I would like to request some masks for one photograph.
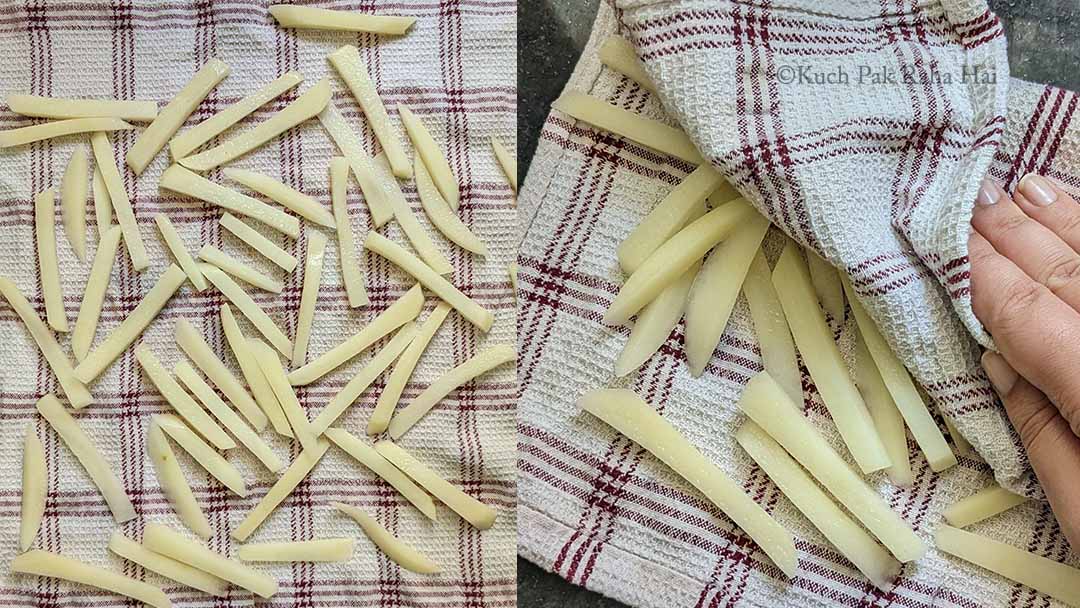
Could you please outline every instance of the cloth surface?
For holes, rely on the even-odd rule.
[[[418,17],[406,37],[279,29],[260,2],[31,3],[0,7],[0,93],[152,99],[164,105],[211,56],[226,61],[232,71],[187,122],[188,128],[290,69],[305,76],[302,86],[264,107],[237,128],[242,130],[264,120],[321,78],[330,77],[336,102],[373,155],[380,150],[355,101],[325,57],[344,43],[358,45],[400,135],[396,105],[407,104],[421,117],[445,151],[462,185],[461,217],[492,250],[486,259],[468,254],[439,236],[425,219],[412,180],[401,182],[412,209],[454,266],[451,282],[495,312],[495,324],[486,336],[453,312],[433,339],[402,399],[412,399],[437,376],[488,345],[514,343],[515,303],[505,269],[515,256],[513,196],[489,147],[493,135],[512,145],[516,116],[515,87],[516,10],[514,2],[464,0],[449,2],[334,1],[319,6]],[[255,603],[271,606],[507,606],[515,598],[514,368],[503,366],[444,398],[400,443],[438,473],[498,510],[497,525],[481,533],[440,505],[438,522],[429,522],[392,489],[335,447],[249,539],[254,542],[357,536],[355,557],[340,564],[258,565],[280,582],[278,595]],[[9,573],[8,565],[17,551],[22,436],[27,428],[39,434],[45,449],[50,483],[46,515],[34,547],[60,552],[164,587],[176,606],[253,604],[252,594],[234,587],[221,601],[163,579],[109,553],[105,546],[116,527],[100,495],[69,451],[33,408],[39,395],[60,390],[50,370],[9,306],[0,303],[1,458],[7,465],[0,474],[0,602],[14,606],[128,606],[125,598],[65,582]],[[290,337],[295,333],[310,222],[297,241],[259,229],[302,261],[286,276],[218,226],[221,209],[158,190],[157,180],[168,162],[164,151],[138,179],[121,167],[153,265],[135,274],[123,246],[112,275],[95,345],[131,311],[171,261],[152,219],[156,213],[168,214],[192,252],[209,242],[286,283],[280,296],[244,287]],[[129,348],[91,387],[96,402],[76,418],[120,477],[140,516],[119,528],[138,540],[147,521],[169,524],[187,533],[164,497],[145,451],[144,436],[152,415],[170,410],[145,378]],[[5,239],[0,248],[0,266],[44,316],[35,261],[32,194],[58,185],[72,148],[88,145],[88,137],[68,138],[0,152],[0,192]],[[349,310],[340,276],[336,236],[327,230],[328,244],[308,360],[352,335],[412,285],[410,278],[381,258],[358,251],[372,304]],[[316,120],[310,120],[230,165],[268,174],[313,196],[329,209],[328,163],[338,152]],[[227,455],[243,474],[251,493],[243,500],[229,493],[178,450],[180,462],[216,532],[209,547],[236,555],[230,533],[276,479],[242,448]],[[223,297],[212,288],[198,294],[186,283],[141,338],[169,368],[184,356],[171,337],[178,318],[188,318],[239,377],[217,316]],[[335,500],[357,505],[443,567],[440,574],[424,576],[401,570],[370,543],[352,521],[329,506]],[[77,263],[57,219],[58,245],[67,313],[73,324],[91,264]],[[312,418],[370,357],[374,349],[297,393]],[[340,418],[340,425],[361,437],[384,381],[383,376]],[[358,246],[371,223],[356,181],[350,181],[348,205]],[[287,463],[299,449],[268,430],[260,434]],[[0,106],[0,129],[34,123]],[[114,138],[119,159],[134,142],[137,131]],[[92,208],[87,214],[92,254],[98,235]],[[407,242],[395,223],[381,231],[397,243]],[[239,320],[247,336],[259,335],[245,319]],[[215,171],[208,176],[244,192]],[[437,303],[429,293],[422,320]]]
[[[704,152],[775,224],[850,272],[863,300],[940,410],[952,416],[981,455],[961,452],[959,466],[934,474],[909,439],[915,482],[910,488],[894,488],[879,474],[867,478],[929,544],[944,508],[996,480],[1032,495],[1040,495],[1019,444],[977,366],[975,334],[986,340],[969,311],[963,239],[979,179],[987,172],[1010,190],[1026,171],[1040,170],[1074,189],[1078,185],[1074,93],[1005,78],[1001,25],[982,5],[955,3],[896,6],[859,3],[777,3],[603,2],[591,39],[567,87],[684,128]],[[520,259],[519,364],[519,552],[565,578],[635,606],[792,605],[1018,606],[1055,604],[1050,599],[931,549],[925,558],[904,568],[894,587],[883,592],[868,584],[793,507],[733,441],[742,418],[735,404],[744,384],[762,367],[748,311],[742,298],[704,376],[692,379],[686,370],[681,323],[654,357],[635,373],[618,380],[611,371],[629,330],[603,325],[601,317],[624,281],[614,252],[631,230],[693,167],[552,112],[522,191],[523,231]],[[574,404],[583,391],[608,386],[628,387],[644,397],[797,537],[800,573],[787,582],[743,533],[670,470]],[[943,72],[967,61],[996,67],[999,83],[929,90],[881,89],[872,102],[859,101],[860,90],[785,86],[768,78],[785,62],[836,71],[837,61],[852,69],[886,53],[894,70],[914,56]],[[1034,500],[971,529],[1055,559],[1070,561],[1069,549],[1045,503]],[[598,63],[598,45],[615,32],[634,41],[660,91],[654,96]],[[806,413],[841,453],[846,453],[811,380],[804,374]],[[843,353],[850,355],[855,322],[833,320]],[[773,257],[779,240],[774,228],[765,249]]]

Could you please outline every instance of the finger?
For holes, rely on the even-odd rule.
[[[1019,183],[1013,197],[1019,207],[1029,216],[1051,230],[1076,251],[1080,252],[1080,207],[1071,196],[1051,180],[1034,174],[1027,174]]]
[[[992,180],[984,179],[971,220],[972,226],[992,244],[993,248],[1009,259],[1034,280],[1046,286],[1055,294],[1075,309],[1080,312],[1080,255],[1049,228],[1031,218],[999,187]]]
[[[1030,462],[1065,535],[1074,549],[1080,548],[1080,485],[1074,482],[1080,470],[1080,439],[1070,430],[1069,426],[1046,396],[1034,386],[1019,376],[1004,358],[988,350],[983,357],[983,367],[1002,400],[1010,420],[1017,431],[1026,449]]]

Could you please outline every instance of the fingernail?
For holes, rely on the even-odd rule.
[[[1012,389],[1019,377],[1017,373],[1000,354],[991,351],[987,351],[982,355],[981,362],[983,367],[990,381],[994,388],[1000,396],[1007,395]]]
[[[1020,181],[1018,187],[1021,192],[1025,197],[1036,205],[1047,206],[1055,202],[1058,196],[1055,188],[1044,178],[1038,175],[1032,174],[1027,174]]]
[[[997,203],[1000,197],[1000,193],[996,185],[986,178],[985,177],[981,183],[979,192],[976,201],[977,204],[983,206],[989,206]]]

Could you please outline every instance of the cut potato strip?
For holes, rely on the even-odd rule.
[[[269,7],[269,12],[282,27],[289,28],[366,32],[391,35],[403,35],[416,22],[414,17],[385,16],[290,5],[273,5]]]
[[[369,77],[368,68],[361,58],[355,46],[345,45],[327,57],[346,84],[361,107],[371,128],[383,149],[395,176],[403,179],[412,178],[411,167],[405,149],[399,136],[392,125],[384,105],[374,84]]]
[[[178,418],[170,414],[154,416],[153,423],[157,425],[204,469],[236,495],[244,498],[247,494],[246,485],[240,472],[230,463]]]
[[[857,335],[855,347],[853,377],[868,409],[877,431],[890,458],[891,464],[886,470],[888,477],[895,485],[908,487],[913,483],[914,479],[909,457],[906,431],[902,417],[884,383],[861,335]]]
[[[998,574],[1009,580],[1022,584],[1072,606],[1080,606],[1080,570],[989,538],[946,525],[941,525],[934,536],[937,549]]]
[[[61,579],[93,587],[128,597],[156,608],[172,608],[169,599],[161,589],[126,576],[55,553],[39,550],[32,550],[14,557],[10,565],[10,570],[14,572]]]
[[[631,329],[629,337],[616,361],[614,371],[617,376],[623,376],[637,369],[652,357],[667,340],[683,315],[686,307],[687,297],[701,267],[701,260],[695,262],[683,274],[670,284],[652,301],[647,304],[638,314]]]
[[[75,99],[46,97],[22,94],[10,94],[6,100],[11,111],[24,116],[58,119],[89,118],[113,118],[138,122],[154,121],[158,113],[157,103],[153,101],[103,99]]]
[[[517,157],[512,154],[493,136],[490,141],[497,160],[506,178],[508,183],[515,194],[518,194]]]
[[[310,472],[321,459],[329,447],[329,441],[320,439],[313,450],[305,450],[301,452],[259,502],[232,533],[233,538],[241,542],[245,541]]]
[[[264,344],[254,340],[248,340],[249,349],[253,351],[260,368],[271,387],[287,419],[295,437],[300,443],[304,450],[315,450],[317,446],[317,434],[313,431],[305,409],[301,406],[276,353]]]
[[[400,470],[383,457],[372,447],[355,436],[340,428],[329,428],[324,431],[327,438],[353,458],[366,467],[392,486],[409,502],[430,519],[435,520],[437,516],[435,503],[429,495]]]
[[[176,228],[165,214],[159,213],[154,216],[155,222],[167,247],[175,260],[188,277],[196,291],[200,292],[206,289],[208,285],[192,256],[187,250]]]
[[[182,361],[174,367],[174,373],[180,381],[236,438],[245,447],[271,472],[277,472],[285,466],[271,449],[244,420],[232,410],[186,361]]]
[[[386,430],[404,388],[411,377],[420,358],[449,313],[451,309],[445,302],[440,302],[420,326],[415,336],[398,360],[386,382],[368,422],[367,434],[376,435]]]
[[[803,401],[802,381],[794,343],[782,306],[771,280],[771,271],[763,253],[759,251],[756,255],[744,280],[742,288],[745,295],[762,355],[763,366],[788,394],[794,403],[802,405]]]
[[[67,332],[69,328],[63,299],[56,248],[55,221],[55,190],[49,189],[36,195],[34,201],[35,236],[38,261],[39,278],[49,326],[58,332]]]
[[[688,136],[681,130],[654,119],[650,119],[583,93],[565,92],[552,104],[552,108],[601,129],[629,139],[642,145],[670,155],[696,165],[704,164],[704,160]]]
[[[713,210],[689,224],[656,249],[631,275],[624,284],[604,316],[604,323],[615,325],[624,323],[658,295],[697,261],[703,258],[707,252],[733,232],[735,228],[752,217],[756,212],[744,199]]]
[[[310,384],[348,361],[391,332],[408,322],[416,319],[423,307],[424,297],[421,285],[415,285],[357,333],[343,342],[304,366],[292,372],[289,376],[290,382],[295,386]]]
[[[926,546],[902,518],[890,509],[882,498],[841,458],[789,398],[784,390],[765,372],[760,372],[750,380],[739,401],[739,407],[745,413],[787,451],[885,545],[896,558],[905,563],[919,559],[925,554]]]
[[[354,308],[367,305],[369,301],[365,286],[365,276],[360,266],[357,254],[353,227],[347,211],[347,191],[349,167],[346,159],[342,157],[334,157],[330,164],[330,177],[332,208],[334,214],[339,250],[339,264],[350,307]]]
[[[262,372],[253,354],[248,347],[247,341],[228,304],[223,304],[220,311],[221,322],[225,336],[256,402],[278,434],[292,438],[293,434],[273,391]],[[244,407],[238,406],[243,413]]]
[[[36,409],[49,424],[81,464],[101,493],[118,523],[123,523],[136,517],[136,512],[114,470],[106,461],[74,419],[53,395],[47,394],[37,402]]]
[[[99,237],[105,233],[110,227],[112,215],[112,205],[108,190],[101,172],[100,167],[95,164],[92,181],[92,192],[94,203],[95,216]]]
[[[208,539],[214,534],[211,526],[194,495],[180,467],[175,455],[164,433],[156,423],[151,422],[146,436],[147,453],[154,467],[158,482],[180,520],[201,538]]]
[[[392,535],[372,517],[355,507],[334,501],[333,506],[353,519],[370,539],[389,557],[396,563],[407,570],[423,574],[429,574],[439,572],[440,566],[415,549],[411,547]]]
[[[950,525],[960,528],[966,527],[1004,512],[1028,501],[1026,497],[1015,494],[995,484],[993,484],[972,495],[957,502],[946,509],[943,514],[944,518]]]
[[[214,575],[265,598],[269,598],[277,592],[278,586],[274,579],[237,561],[229,559],[163,525],[152,523],[147,523],[144,533],[143,545],[150,550]]]
[[[217,59],[209,59],[185,85],[140,135],[126,156],[126,162],[136,175],[140,175],[154,158],[177,132],[191,114],[208,94],[229,74],[229,67],[223,62]]]
[[[240,280],[260,289],[273,293],[281,293],[284,287],[281,281],[274,279],[263,274],[253,268],[225,253],[213,245],[207,244],[202,247],[198,253],[200,260],[214,266]]]
[[[294,70],[286,73],[192,128],[174,137],[169,144],[171,156],[175,159],[181,159],[245,118],[262,106],[299,84],[303,79],[302,75]]]
[[[817,484],[811,477],[786,451],[753,422],[747,421],[736,433],[737,442],[765,472],[796,507],[822,534],[878,588],[886,590],[900,570],[900,564],[870,535],[844,512]]]
[[[801,257],[798,245],[789,241],[773,270],[772,282],[781,301],[792,335],[820,395],[849,451],[864,474],[890,467],[891,463],[864,402],[853,381],[816,297],[806,264]]]
[[[330,100],[331,92],[329,81],[324,78],[311,87],[283,109],[251,129],[235,136],[215,147],[191,156],[180,159],[178,163],[196,172],[206,172],[246,154],[320,113]]]
[[[693,171],[665,196],[618,247],[618,257],[620,265],[624,272],[632,274],[646,259],[671,237],[689,223],[710,194],[725,187],[730,189],[723,177],[709,165],[703,164]]]
[[[0,148],[5,148],[23,145],[39,141],[83,133],[90,133],[133,129],[133,126],[121,120],[113,118],[79,118],[74,119],[46,122],[41,124],[2,131],[0,131]]]
[[[477,354],[447,372],[433,382],[404,408],[394,415],[388,429],[390,435],[394,440],[398,439],[410,429],[438,403],[452,391],[500,365],[517,360],[515,347],[507,345],[496,345]]]
[[[460,203],[460,190],[458,182],[446,157],[422,121],[406,106],[398,105],[399,115],[414,146],[439,191],[452,209],[457,210]]]
[[[966,439],[959,431],[950,417],[945,414],[941,414],[948,432],[954,443],[957,452],[963,454],[971,456],[975,458],[980,458]]]
[[[123,232],[124,243],[136,271],[141,271],[149,266],[149,259],[142,240],[134,213],[113,154],[112,146],[106,133],[99,132],[91,135],[91,141],[96,167],[100,170],[110,205]]]
[[[326,227],[334,228],[334,216],[318,202],[311,197],[267,176],[254,172],[241,169],[225,168],[222,173],[229,179],[235,181],[269,198],[309,220]]]
[[[825,312],[829,314],[836,323],[842,324],[844,319],[844,294],[839,274],[835,268],[813,251],[805,249],[811,279],[818,301]]]
[[[260,254],[287,272],[294,270],[298,262],[297,258],[286,251],[269,239],[230,213],[224,213],[220,220],[219,224],[243,242]]]
[[[692,376],[697,377],[703,373],[721,339],[742,287],[743,281],[769,227],[769,220],[755,212],[739,230],[715,247],[697,275],[686,304],[684,341],[688,364]]]
[[[254,544],[247,544],[239,547],[237,554],[238,558],[243,561],[274,562],[336,562],[347,561],[352,557],[354,548],[354,538],[331,538],[289,542],[274,542]]]
[[[173,409],[196,430],[219,449],[230,449],[236,447],[235,442],[179,385],[149,348],[144,344],[135,348],[136,359],[153,385]]]
[[[623,389],[601,389],[588,392],[578,402],[581,408],[595,416],[649,452],[696,488],[755,541],[759,546],[788,577],[794,576],[797,566],[797,556],[792,536],[742,490],[740,486],[709,460],[674,427],[634,392]]]
[[[160,187],[216,205],[228,211],[249,217],[295,239],[299,236],[300,224],[299,220],[279,209],[268,205],[259,200],[227,188],[211,181],[179,165],[172,165],[162,174],[159,185]]]
[[[53,371],[61,388],[73,407],[77,409],[85,407],[94,401],[84,383],[76,378],[73,366],[51,332],[13,282],[6,278],[0,276],[0,293],[10,304],[25,326]]]
[[[511,287],[516,299],[517,294],[518,284],[518,266],[516,262],[512,262],[507,266],[507,271]]]
[[[312,423],[311,428],[314,435],[320,435],[344,413],[353,403],[401,354],[417,335],[417,329],[414,323],[410,322],[401,328],[390,342],[373,357],[367,363],[331,400]]]
[[[386,197],[394,210],[395,216],[403,232],[423,261],[439,274],[444,275],[453,273],[453,267],[422,226],[407,201],[397,181],[391,173],[385,154],[381,153],[373,160],[377,178],[383,186]]]
[[[481,530],[488,529],[494,524],[497,514],[493,508],[479,501],[440,477],[432,470],[403,449],[390,441],[381,441],[375,444],[376,451],[428,492],[472,525]]]
[[[918,391],[907,370],[892,350],[867,312],[859,301],[849,282],[844,281],[851,308],[864,341],[893,400],[902,415],[916,442],[925,455],[933,471],[939,472],[957,464],[957,460]]]
[[[347,159],[353,174],[361,188],[373,222],[377,229],[393,218],[393,211],[384,197],[382,189],[373,176],[373,161],[367,154],[357,133],[349,126],[344,117],[331,101],[318,117],[321,123],[343,156]]]
[[[44,450],[33,424],[29,423],[26,428],[23,449],[20,528],[20,538],[19,545],[20,551],[26,551],[31,547],[40,527],[44,512],[46,501],[48,478]]]
[[[301,298],[294,340],[294,346],[291,363],[293,367],[299,367],[305,363],[309,343],[324,262],[327,239],[322,233],[311,231],[308,236],[308,241]]]
[[[187,278],[184,272],[173,263],[161,276],[155,284],[135,308],[111,334],[79,363],[74,372],[75,376],[83,382],[88,383],[94,380],[134,342],[154,319]]]
[[[203,264],[200,268],[203,273],[210,281],[256,328],[278,351],[287,356],[291,355],[292,343],[271,318],[240,286],[221,270],[215,267]]]
[[[108,548],[114,553],[164,577],[190,587],[218,597],[226,597],[229,583],[213,575],[148,549],[116,530],[111,536]]]
[[[414,172],[417,192],[426,214],[434,226],[445,236],[454,243],[467,250],[482,256],[488,256],[487,247],[469,229],[450,208],[437,189],[421,159],[418,155],[415,160],[415,168]]]
[[[598,56],[602,64],[634,81],[643,88],[651,92],[657,91],[637,55],[632,44],[619,35],[610,35],[599,48]]]
[[[402,247],[376,232],[370,231],[363,246],[399,267],[454,308],[465,318],[486,333],[495,319],[492,313],[464,294],[447,280]]]
[[[247,393],[243,385],[217,356],[198,330],[184,317],[176,322],[174,332],[177,343],[184,352],[211,381],[220,388],[226,397],[259,432],[265,429],[267,424],[267,418],[256,403]]]
[[[62,223],[67,239],[80,261],[85,262],[86,258],[86,209],[88,182],[88,155],[85,147],[79,146],[73,150],[62,178],[61,194]]]

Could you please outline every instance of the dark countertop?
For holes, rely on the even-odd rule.
[[[519,165],[523,178],[536,146],[537,136],[552,102],[560,93],[588,39],[599,0],[519,0],[518,113],[518,135]],[[991,7],[1005,23],[1009,44],[1010,71],[1012,76],[1080,91],[1080,4],[1079,0],[990,0]],[[568,583],[558,576],[520,558],[518,562],[518,604],[520,608],[618,608],[623,604]]]

